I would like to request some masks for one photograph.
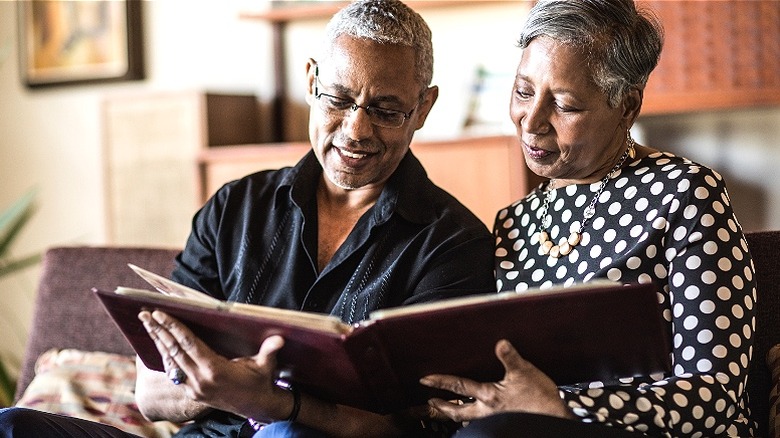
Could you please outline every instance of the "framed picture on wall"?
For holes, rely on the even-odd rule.
[[[142,43],[141,0],[82,1],[62,0],[34,0],[18,2],[19,16],[20,64],[22,80],[28,87],[144,79]]]

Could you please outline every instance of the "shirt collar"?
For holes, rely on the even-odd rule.
[[[409,222],[425,224],[434,222],[437,217],[435,206],[430,189],[433,185],[428,179],[427,174],[419,160],[409,151],[400,162],[396,170],[388,180],[373,209],[373,219],[378,224],[387,222],[395,211]],[[275,207],[279,207],[282,200],[279,196],[290,196],[291,200],[300,208],[316,195],[317,180],[322,175],[322,168],[313,151],[309,151],[296,165],[291,171],[285,174],[276,190]]]

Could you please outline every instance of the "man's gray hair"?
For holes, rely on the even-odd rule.
[[[431,84],[433,73],[433,53],[431,32],[427,24],[420,15],[399,0],[358,0],[349,4],[333,16],[326,28],[325,50],[332,46],[336,39],[342,35],[347,35],[355,38],[371,40],[381,44],[395,44],[414,48],[415,60],[415,78],[423,91]]]
[[[657,17],[650,10],[638,10],[632,0],[541,0],[531,10],[518,41],[518,47],[525,49],[536,37],[545,36],[582,51],[593,73],[593,80],[607,96],[610,106],[617,107],[627,92],[633,88],[643,89],[651,72],[657,66],[663,43],[663,29]]]

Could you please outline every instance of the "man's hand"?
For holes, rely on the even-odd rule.
[[[230,360],[217,354],[196,337],[189,329],[174,318],[160,311],[148,312],[140,312],[139,317],[160,353],[167,373],[176,368],[181,370],[185,376],[178,386],[187,400],[261,421],[271,421],[285,418],[289,414],[292,404],[291,393],[275,386],[276,355],[285,342],[280,336],[271,336],[263,342],[258,353],[254,356]]]
[[[271,422],[287,418],[292,411],[293,397],[291,393],[276,386],[276,355],[285,342],[280,336],[271,336],[263,342],[257,355],[230,360],[217,354],[208,347],[185,326],[174,318],[160,311],[139,313],[139,317],[160,352],[167,372],[175,368],[181,369],[186,376],[177,386],[168,379],[157,383],[175,389],[183,400],[167,401],[167,406],[194,406],[204,412],[205,407],[227,411],[263,422]],[[404,434],[410,424],[419,424],[406,416],[380,415],[345,406],[322,401],[301,393],[301,408],[297,422],[321,430],[328,436],[341,437],[371,437],[398,436]]]
[[[500,340],[496,346],[496,355],[506,370],[502,381],[490,383],[481,383],[460,377],[444,375],[431,375],[423,377],[420,381],[423,385],[446,390],[475,400],[467,403],[452,402],[439,399],[432,399],[428,402],[433,409],[433,418],[448,419],[460,422],[473,420],[497,413],[514,411],[543,414],[563,418],[573,418],[573,414],[565,405],[559,395],[557,387],[551,379],[532,364],[522,358],[512,345],[507,340]]]

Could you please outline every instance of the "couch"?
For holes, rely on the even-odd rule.
[[[147,284],[126,265],[131,263],[166,276],[171,273],[178,249],[115,247],[53,247],[44,254],[42,268],[30,331],[16,389],[15,400],[17,404],[42,410],[80,417],[113,425],[142,436],[153,437],[166,437],[176,430],[176,426],[165,422],[149,423],[138,412],[133,399],[133,386],[135,372],[132,349],[90,290],[94,287],[113,291],[117,286],[149,288]]]
[[[171,273],[174,257],[178,251],[174,249],[82,247],[52,248],[45,254],[32,325],[16,393],[16,400],[20,399],[36,375],[36,361],[40,371],[47,363],[41,364],[41,356],[53,348],[116,354],[102,361],[115,362],[120,358],[132,354],[132,350],[90,291],[93,286],[113,290],[116,286],[147,287],[126,265],[132,263],[163,275]],[[777,286],[780,282],[780,230],[748,233],[747,238],[755,264],[758,286],[757,323],[753,360],[749,378],[750,408],[759,425],[759,436],[780,436],[780,428],[775,431],[769,428],[775,422],[777,391],[777,380],[780,376],[780,357],[776,362],[774,379],[766,360],[768,350],[780,342],[780,296]],[[165,435],[171,428],[165,425],[145,435]],[[774,413],[770,415],[770,395],[774,385]],[[57,361],[49,360],[48,365]]]

